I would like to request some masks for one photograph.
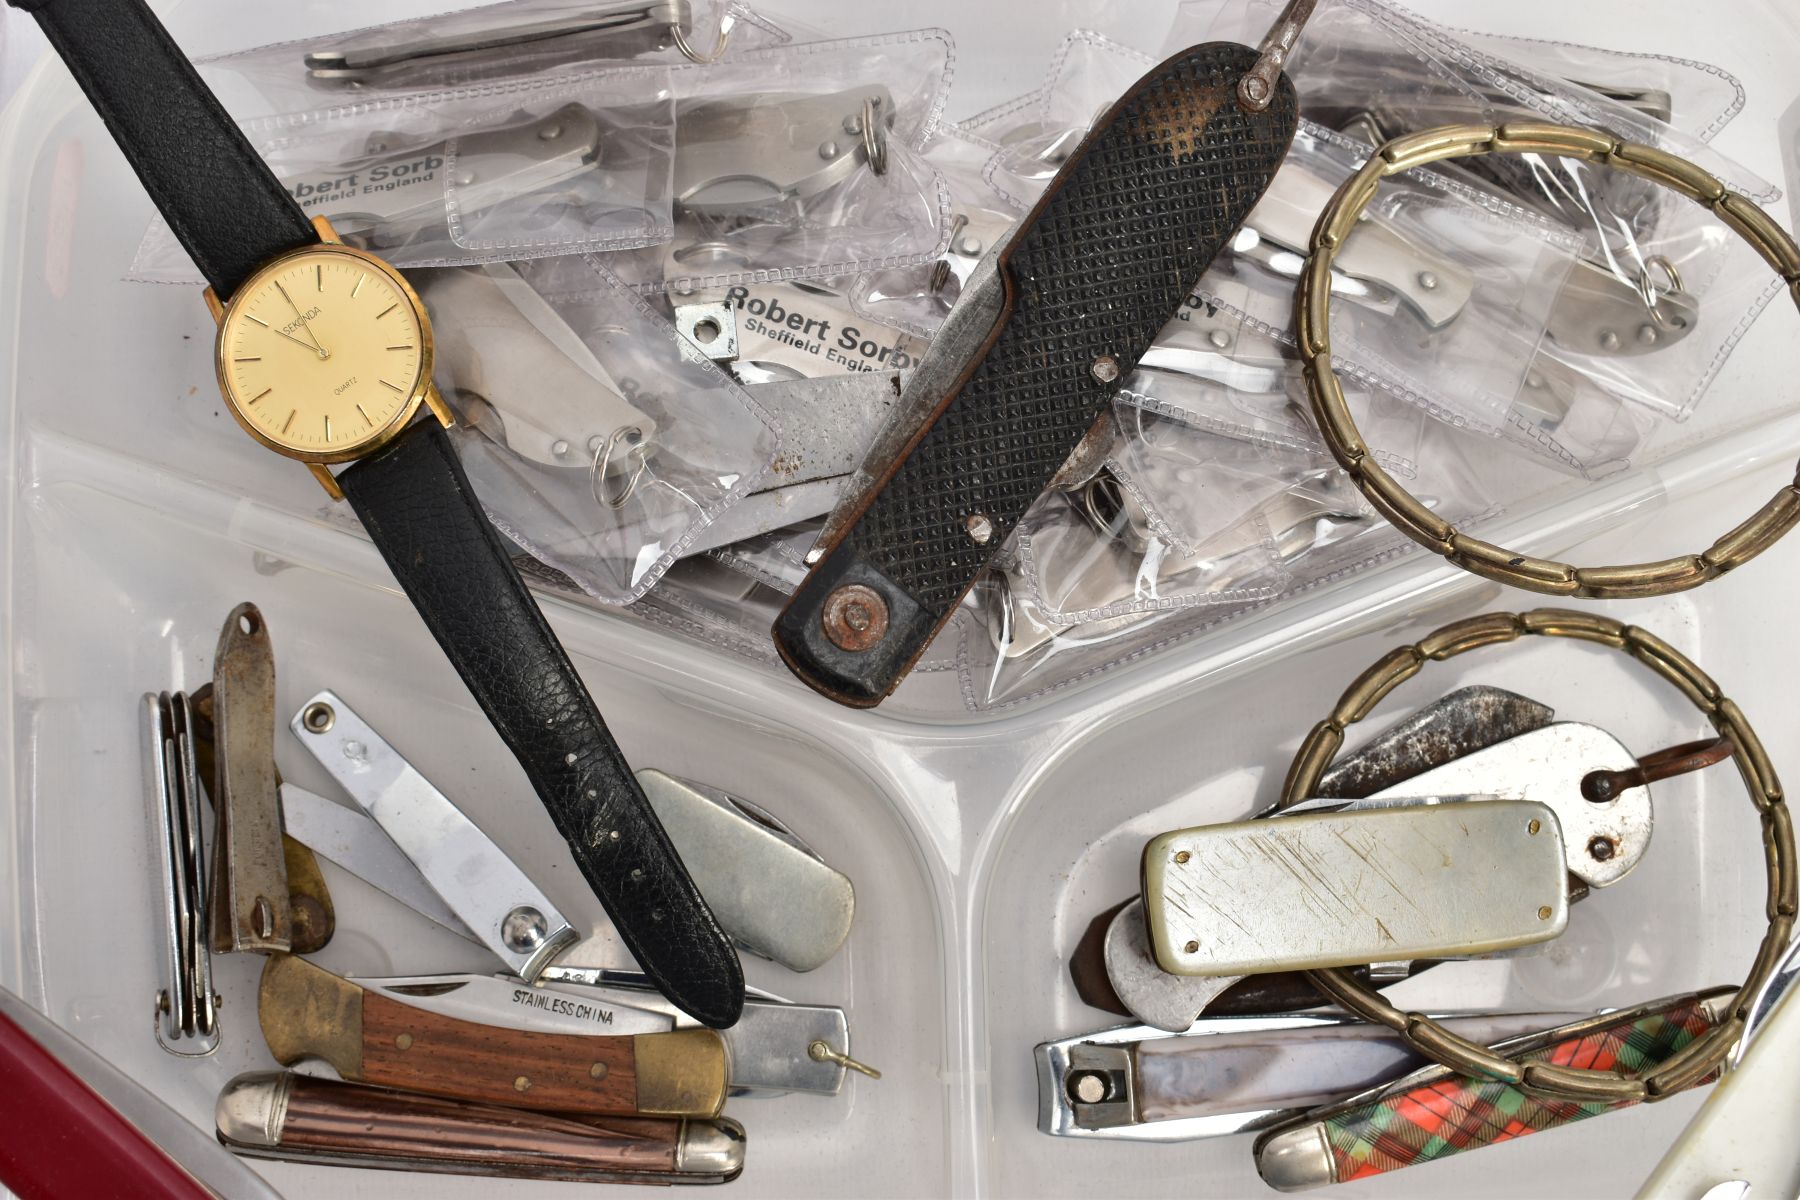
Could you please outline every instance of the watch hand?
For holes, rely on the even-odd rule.
[[[316,340],[311,344],[272,326],[266,326],[270,332],[285,338],[306,349],[311,353],[322,359],[329,358],[329,353],[316,344]]]
[[[307,320],[282,284],[277,280],[273,284],[293,310],[299,323],[306,331],[311,342],[311,346],[322,360],[330,357],[330,352],[323,347]]]

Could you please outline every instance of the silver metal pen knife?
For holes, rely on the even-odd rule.
[[[1300,1013],[1281,1017],[1235,1016],[1203,1018],[1182,1034],[1172,1034],[1147,1026],[1130,1026],[1040,1044],[1035,1051],[1039,1084],[1039,1130],[1053,1136],[1158,1142],[1175,1142],[1261,1130],[1424,1065],[1425,1061],[1391,1030],[1339,1013]],[[1484,1045],[1574,1021],[1581,1013],[1502,1013],[1445,1018],[1447,1027]]]
[[[630,0],[626,3],[603,4],[546,18],[458,33],[357,39],[363,44],[334,46],[323,44],[303,56],[310,80],[327,87],[416,86],[427,76],[444,68],[512,51],[539,50],[557,42],[568,42],[572,51],[602,41],[618,56],[665,48],[691,30],[692,18],[689,0]],[[406,22],[404,29],[429,28],[420,22]]]
[[[336,694],[325,690],[307,702],[289,724],[296,737],[361,806],[361,814],[285,784],[283,794],[294,810],[288,826],[295,837],[405,903],[424,889],[443,902],[412,905],[446,927],[462,926],[518,976],[533,982],[581,939],[575,927],[505,853]],[[767,813],[657,771],[637,772],[647,797],[724,928],[747,949],[798,971],[813,970],[831,957],[847,938],[854,913],[854,889],[849,879],[817,858]],[[602,969],[635,973],[637,966],[605,926],[588,939],[586,953],[599,953]]]
[[[362,155],[348,162],[284,178],[284,183],[308,215],[327,216],[343,240],[377,252],[415,241],[423,230],[447,225],[447,195],[453,192],[460,211],[468,216],[506,200],[572,183],[596,168],[603,150],[598,117],[583,105],[567,104],[544,116],[524,116],[505,126],[465,132],[424,146],[416,145],[417,135],[377,132],[367,136]],[[454,177],[447,174],[452,158],[456,167]],[[565,198],[579,202],[578,193]]]

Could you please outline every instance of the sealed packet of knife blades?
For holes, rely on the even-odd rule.
[[[410,278],[438,322],[435,380],[460,419],[452,433],[460,457],[497,528],[522,548],[603,604],[625,604],[639,598],[685,550],[762,479],[779,450],[779,431],[759,405],[710,363],[682,358],[674,331],[587,257],[568,256],[531,262],[417,271]]]
[[[1578,236],[1517,204],[1476,202],[1428,178],[1408,178],[1386,186],[1347,243],[1334,278],[1333,347],[1341,371],[1395,391],[1442,419],[1498,434],[1523,383],[1526,365],[1543,338],[1553,302],[1575,260]],[[1236,314],[1247,324],[1290,340],[1294,288],[1317,217],[1336,190],[1367,158],[1368,147],[1305,122],[1265,195],[1195,288],[1194,300]],[[1020,201],[1046,184],[1098,114],[1154,60],[1095,34],[1077,32],[1066,41],[1035,101],[1003,119],[987,117],[981,133],[1003,144],[985,171],[995,191]]]
[[[1015,559],[1000,562],[972,593],[979,612],[939,638],[939,648],[952,635],[964,702],[974,712],[1024,704],[1211,633],[1221,625],[1420,549],[1373,512],[1324,453],[1265,452],[1260,467],[1240,457],[1239,494],[1253,501],[1236,521],[1210,531],[1188,521],[1208,506],[1205,480],[1173,486],[1191,460],[1205,456],[1204,439],[1217,438],[1213,460],[1227,459],[1222,446],[1236,441],[1146,411],[1143,445],[1123,444],[1084,494],[1053,493],[1040,501],[1020,528],[1032,536],[1046,510],[1061,508],[1066,524],[1082,526],[1064,534],[1069,553],[1049,556],[1041,544],[1013,545]],[[1456,515],[1459,527],[1476,529],[1567,479],[1557,467],[1487,435],[1425,419],[1416,438],[1422,476],[1415,493],[1434,510]],[[1218,550],[1242,547],[1258,533],[1266,539],[1235,561],[1242,566],[1263,558],[1269,573],[1243,584],[1237,596],[1204,594],[1209,580],[1229,577],[1174,548],[1172,535],[1179,524],[1186,538]],[[1071,595],[1101,593],[1119,597],[1074,621],[1068,612],[1044,612],[1038,600],[1060,589]],[[1177,470],[1166,476],[1146,460],[1168,453]],[[1127,430],[1138,419],[1122,399],[1114,413]],[[1104,534],[1087,510],[1115,514]],[[1129,491],[1109,477],[1123,474],[1132,483]],[[1153,571],[1155,596],[1141,576]],[[1093,543],[1113,542],[1104,554]]]
[[[1628,402],[1677,421],[1688,416],[1755,316],[1781,288],[1755,251],[1708,211],[1671,191],[1599,164],[1540,155],[1486,155],[1411,173],[1436,175],[1461,190],[1529,208],[1581,238],[1580,249],[1518,403],[1506,415],[1507,433],[1591,475],[1620,464],[1615,448],[1586,444],[1594,428],[1619,437],[1625,430],[1584,409]],[[1573,80],[1505,60],[1490,47],[1477,52],[1448,30],[1376,0],[1324,0],[1290,66],[1307,120],[1371,147],[1399,135],[1451,123],[1487,125],[1536,120],[1594,128],[1689,160],[1760,204],[1775,199],[1778,189],[1682,130],[1672,95],[1607,82],[1608,56],[1570,65]],[[1267,18],[1268,6],[1260,0],[1191,0],[1181,8],[1172,37],[1227,36]]]
[[[196,65],[235,115],[253,116],[296,111],[383,93],[430,91],[586,69],[611,64],[716,61],[731,54],[791,40],[782,28],[738,0],[510,0],[500,3],[271,44],[198,59]]]
[[[328,218],[341,241],[375,252],[401,268],[464,265],[588,252],[667,241],[672,228],[670,204],[675,152],[675,112],[669,68],[643,65],[418,93],[356,97],[339,106],[258,119],[243,126],[246,136],[309,216]],[[139,248],[130,276],[152,282],[200,281],[169,228],[158,219]]]
[[[1392,549],[1399,541],[1322,448],[1292,448],[1215,433],[1180,420],[1157,416],[1122,401],[1115,406],[1118,440],[1103,470],[1071,490],[1044,497],[1021,524],[1015,565],[1005,572],[1012,613],[993,620],[997,643],[1008,656],[1022,656],[1065,627],[1097,624],[1128,615],[1175,608],[1235,606],[1273,599]]]
[[[1572,81],[1611,100],[1637,107],[1701,142],[1709,142],[1743,111],[1748,95],[1742,81],[1724,67],[1673,55],[1625,51],[1549,39],[1503,35],[1457,28],[1448,31],[1495,74],[1521,83],[1534,78]]]
[[[1119,392],[1117,400],[1149,414],[1219,435],[1278,449],[1322,455],[1327,451],[1308,409],[1303,366],[1298,350],[1280,337],[1203,298],[1191,295],[1157,338]],[[1359,377],[1344,374],[1342,384],[1346,400],[1378,463],[1394,477],[1411,480],[1419,474],[1418,444],[1429,418],[1422,408]],[[1126,446],[1147,427],[1146,417],[1121,410],[1120,420]]]
[[[927,29],[881,36],[793,44],[746,51],[716,65],[673,67],[670,78],[676,94],[676,150],[673,192],[674,237],[660,246],[614,255],[609,265],[628,284],[646,294],[669,292],[689,301],[723,299],[722,291],[738,284],[845,276],[867,269],[926,261],[944,246],[950,200],[944,182],[919,152],[942,118],[951,61],[951,38],[941,30]]]
[[[857,313],[924,338],[933,336],[961,294],[962,287],[985,252],[1006,234],[1025,210],[996,189],[986,178],[986,167],[1000,147],[957,124],[945,122],[924,149],[925,158],[943,176],[953,205],[947,245],[938,257],[926,263],[866,272],[856,279],[849,293]]]

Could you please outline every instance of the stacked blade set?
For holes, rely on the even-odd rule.
[[[246,603],[230,615],[221,638],[214,681],[197,694],[147,695],[144,704],[152,825],[164,866],[169,982],[156,993],[157,1038],[169,1053],[202,1058],[249,1030],[219,1021],[212,953],[265,954],[256,1003],[260,1036],[279,1065],[327,1064],[339,1077],[259,1070],[232,1078],[218,1095],[218,1138],[238,1154],[370,1167],[593,1181],[720,1183],[745,1166],[746,1130],[721,1112],[728,1098],[840,1093],[849,1071],[880,1075],[850,1056],[850,1028],[841,1007],[793,1002],[752,988],[738,1022],[723,1031],[705,1027],[655,990],[612,929],[579,930],[508,855],[332,691],[315,694],[277,732],[273,646],[258,609]],[[722,925],[741,949],[796,974],[820,969],[841,951],[852,930],[855,889],[772,814],[715,789],[645,768],[639,781]],[[345,978],[300,957],[327,949],[338,919],[319,859],[356,877],[488,954],[488,972]],[[351,803],[282,782],[274,766],[277,736],[319,763]],[[214,797],[213,868],[205,870],[202,794]]]
[[[205,364],[249,447],[303,464],[326,494],[250,496],[228,532],[295,656],[280,662],[263,607],[232,607],[208,657],[186,607],[156,634],[169,675],[140,700],[147,854],[156,881],[152,1056],[214,1100],[210,1136],[239,1158],[376,1170],[627,1185],[727,1184],[751,1169],[750,1140],[843,1155],[915,1153],[909,1135],[995,1119],[1034,1045],[1040,1154],[1074,1180],[1115,1143],[1230,1138],[1273,1190],[1343,1185],[1722,1083],[1654,1178],[1710,1186],[1739,1171],[1731,1130],[1794,1062],[1800,872],[1780,782],[1743,711],[1676,647],[1581,603],[1654,600],[1734,573],[1800,523],[1800,483],[1698,552],[1626,566],[1576,566],[1491,543],[1470,532],[1741,427],[1695,407],[1770,297],[1800,299],[1800,245],[1762,208],[1777,192],[1711,147],[1724,73],[1699,63],[1451,30],[1378,0],[1184,0],[1156,53],[1073,30],[1039,89],[953,122],[953,43],[942,29],[826,38],[740,0],[516,0],[188,60],[143,0],[7,0],[37,19],[159,210],[124,272],[134,283],[200,283],[218,334]],[[1147,727],[1189,694],[1134,684],[1152,662],[1223,684],[1249,737],[1205,780],[1183,756],[1144,769],[1185,789],[1161,807],[1127,766],[1117,792],[1081,797],[1097,822],[1037,920],[1037,1017],[985,1031],[981,925],[1023,817],[1046,780],[1127,723],[1092,719],[1114,698]],[[1612,986],[1662,976],[1621,965],[1593,989],[1533,990],[1596,923],[1649,922],[1619,885],[1690,832],[1686,774],[1741,778],[1762,834],[1767,930],[1743,982],[1686,978],[1616,1004]],[[1201,664],[1200,637],[1242,619],[1262,645],[1410,624],[1455,589],[1322,618],[1337,586],[1409,554],[1571,606],[1465,618],[1381,657],[1308,730],[1254,703],[1258,678]],[[1410,693],[1411,713],[1366,737],[1350,732],[1402,683],[1464,652],[1542,636],[1623,653],[1695,705],[1706,730],[1627,747],[1625,716],[1559,719],[1536,683]],[[387,631],[304,590],[348,584],[406,598],[442,657],[311,655]],[[958,763],[1048,711],[1068,746],[1019,749],[1017,778],[968,787]],[[939,1151],[946,1188],[982,1188],[1005,1160],[950,1133]],[[1278,793],[1241,788],[1275,748],[1297,744]],[[244,501],[239,483],[181,463],[174,477]],[[459,744],[429,718],[449,711],[496,745]],[[913,1181],[825,1177],[825,1190],[904,1190]],[[869,760],[832,759],[841,738],[887,739]],[[898,1032],[955,1057],[934,1075]],[[1654,799],[1685,822],[1653,847]],[[357,525],[379,557],[331,548]],[[894,809],[852,810],[857,782]]]

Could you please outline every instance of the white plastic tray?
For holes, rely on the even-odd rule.
[[[882,1082],[853,1079],[843,1095],[732,1104],[752,1141],[737,1195],[1262,1196],[1243,1137],[1170,1147],[1059,1141],[1037,1134],[1032,1045],[1115,1023],[1076,999],[1063,963],[1089,918],[1135,890],[1137,850],[1157,830],[1246,813],[1270,797],[1300,737],[1352,676],[1387,647],[1457,615],[1535,602],[1416,557],[1227,626],[1089,686],[1007,714],[937,720],[842,711],[788,682],[621,619],[551,602],[549,612],[631,760],[728,787],[776,811],[857,882],[860,912],[846,954],[808,977],[749,961],[752,983],[849,1010],[856,1055],[884,1069]],[[58,66],[27,83],[0,129],[0,409],[8,420],[4,622],[14,686],[1,696],[0,979],[202,1126],[226,1077],[270,1063],[254,1024],[255,960],[219,958],[225,1047],[197,1065],[163,1055],[151,1037],[153,911],[135,726],[141,691],[203,682],[221,618],[240,599],[261,604],[276,642],[284,711],[326,685],[337,689],[523,862],[571,916],[598,914],[513,764],[364,541],[306,475],[245,440],[211,391],[210,322],[194,291],[120,283],[150,205]],[[1656,843],[1635,876],[1575,909],[1569,935],[1540,960],[1454,967],[1408,986],[1415,1003],[1555,1008],[1629,1002],[1740,977],[1759,929],[1761,860],[1749,807],[1728,769],[1658,787]],[[1572,488],[1509,522],[1551,548],[1618,526],[1573,553],[1579,561],[1620,561],[1702,544],[1791,478],[1800,420],[1790,415],[1598,486]],[[1719,146],[1769,178],[1782,178],[1771,131],[1797,90],[1790,73],[1800,33],[1774,0],[1703,11],[1669,3],[1439,2],[1419,7],[1455,23],[1725,61],[1746,79],[1751,101]],[[1800,576],[1800,544],[1785,544],[1727,581],[1683,598],[1602,607],[1650,627],[1699,659],[1762,727],[1777,766],[1799,771],[1791,722],[1792,585]],[[967,5],[946,0],[842,11],[824,0],[784,0],[769,7],[832,33],[943,23],[959,35],[955,110],[968,113],[1031,85],[1061,33],[1079,23],[1154,49],[1169,18],[1166,3]],[[1347,1188],[1339,1196],[1628,1195],[1698,1102],[1688,1097]],[[1403,707],[1467,679],[1520,688],[1645,750],[1701,736],[1693,711],[1644,672],[1600,651],[1549,645],[1482,654],[1430,669],[1395,699]],[[349,972],[487,969],[480,956],[327,865],[341,927],[322,963]],[[167,15],[195,54],[368,22],[378,14],[348,0],[281,6],[186,0]],[[553,1196],[559,1186],[258,1164],[291,1196]],[[1776,305],[1729,366],[1708,406],[1792,388],[1793,314]],[[282,771],[301,785],[330,791],[315,765],[283,746]],[[392,0],[379,15],[427,11],[432,0]]]

